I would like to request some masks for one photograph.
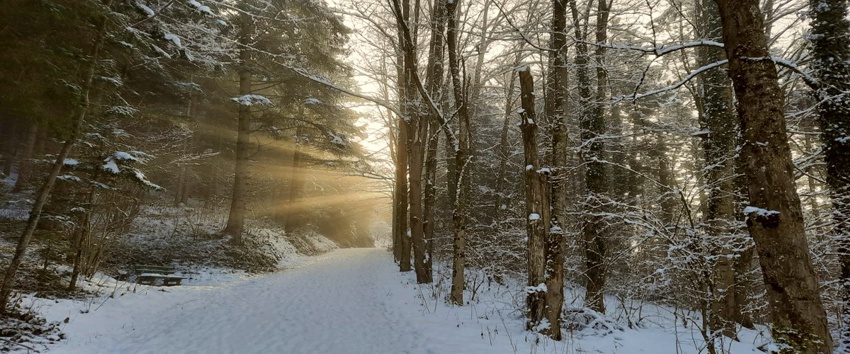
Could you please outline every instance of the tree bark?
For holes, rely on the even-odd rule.
[[[525,182],[525,197],[527,248],[527,274],[526,303],[528,320],[526,326],[530,330],[547,329],[540,326],[545,317],[547,285],[545,280],[546,268],[546,244],[550,220],[550,197],[548,191],[548,172],[541,166],[537,146],[536,135],[538,128],[536,121],[534,86],[533,79],[528,67],[523,67],[518,69],[521,91],[520,126],[524,148],[525,164],[524,178]]]
[[[567,68],[566,63],[567,48],[566,29],[566,0],[552,0],[553,15],[551,29],[552,47],[547,84],[546,113],[552,128],[552,147],[549,183],[545,188],[551,187],[551,213],[550,226],[547,230],[545,250],[546,258],[545,280],[547,290],[545,294],[545,316],[550,326],[546,332],[552,339],[561,340],[560,318],[564,300],[564,231],[567,213],[566,181],[565,171],[567,164],[568,135],[566,123]]]
[[[463,82],[461,78],[460,66],[462,58],[458,54],[458,32],[456,11],[458,0],[446,2],[447,22],[447,33],[446,37],[455,108],[458,113],[458,139],[455,148],[455,174],[456,197],[452,215],[454,233],[453,242],[453,261],[451,295],[451,302],[458,305],[463,305],[464,273],[466,254],[467,198],[469,192],[470,176],[469,172],[471,159],[470,150],[471,135],[468,103],[465,96]]]
[[[437,131],[439,127],[437,113],[429,110],[429,114],[417,115],[417,135],[413,140],[416,147],[416,164],[411,157],[411,220],[413,240],[414,262],[418,283],[431,283],[433,279],[431,264],[432,259],[434,224],[434,204],[436,193],[434,182],[436,175],[436,158],[438,139]],[[431,35],[428,61],[426,71],[426,89],[431,99],[438,102],[439,88],[443,78],[444,46],[443,38],[445,30],[446,18],[446,8],[443,0],[435,0],[432,7],[433,11],[431,15]],[[424,167],[425,182],[424,191],[421,184],[423,163]],[[417,215],[422,218],[416,221],[413,215]],[[414,174],[414,165],[420,171]],[[418,179],[414,188],[414,178]]]
[[[398,250],[399,269],[402,273],[412,270],[411,261],[411,239],[412,229],[409,223],[410,209],[409,171],[411,151],[409,145],[414,134],[416,126],[412,124],[413,117],[418,113],[415,105],[416,89],[413,76],[415,72],[415,36],[409,32],[410,12],[410,5],[408,0],[402,0],[397,9],[397,28],[401,51],[398,58],[401,65],[398,69],[399,102],[402,115],[399,119],[398,126],[399,133],[397,141],[396,178],[397,228],[395,238],[399,241]]]
[[[417,109],[409,114],[411,118],[410,126],[412,134],[408,135],[408,149],[409,163],[408,167],[409,175],[409,207],[410,241],[413,251],[413,264],[418,284],[431,283],[432,279],[430,270],[426,268],[426,246],[424,236],[423,186],[422,181],[424,162],[424,150],[428,132],[428,123],[427,116],[422,117]]]
[[[29,183],[32,170],[32,158],[35,147],[39,129],[37,124],[33,123],[29,127],[26,140],[18,160],[18,176],[12,191],[16,192],[20,191]]]
[[[429,274],[432,274],[433,268],[434,242],[434,238],[436,222],[435,204],[436,200],[436,184],[437,156],[439,140],[439,134],[436,134],[440,128],[439,122],[432,117],[429,128],[430,136],[427,146],[425,165],[425,189],[423,202],[425,219],[424,224],[424,236],[426,244],[426,255],[425,266]]]
[[[731,82],[722,70],[712,70],[702,75],[699,82],[702,93],[701,111],[699,116],[702,129],[709,133],[703,137],[702,144],[705,160],[704,179],[708,190],[705,220],[708,226],[710,252],[717,258],[712,279],[708,279],[716,293],[712,294],[710,322],[713,330],[732,338],[736,338],[735,318],[738,311],[734,263],[734,245],[733,241],[735,217],[734,161],[736,153],[737,124],[734,111]],[[713,0],[702,0],[698,21],[700,34],[699,38],[703,38],[718,41],[722,40],[722,34],[719,11]],[[703,66],[725,59],[723,49],[705,46],[697,49],[698,66]]]
[[[227,223],[223,233],[231,236],[231,243],[235,245],[241,245],[245,219],[249,161],[251,106],[240,103],[238,109],[238,118],[236,152],[236,159],[234,169],[234,179],[230,211]],[[239,40],[241,46],[240,53],[239,84],[239,96],[252,94],[252,72],[251,67],[252,53],[249,48],[254,33],[253,20],[249,15],[243,13],[242,18],[243,22]]]
[[[840,276],[843,287],[843,296],[844,304],[841,319],[842,323],[839,344],[844,348],[850,348],[850,104],[846,98],[850,85],[847,78],[850,73],[850,39],[847,34],[850,30],[850,21],[847,20],[848,8],[847,0],[810,0],[811,28],[813,67],[819,86],[815,91],[822,140],[826,167],[826,180],[830,190],[830,197],[834,210],[832,214],[834,225],[832,235],[837,241],[840,258]]]
[[[71,262],[73,266],[68,288],[69,293],[75,290],[79,275],[81,274],[82,268],[82,260],[84,257],[84,241],[90,233],[91,210],[87,209],[82,217],[77,220],[78,224],[74,229],[72,245],[73,256]],[[91,202],[94,198],[94,190],[92,189],[89,194],[89,209],[91,206]]]
[[[738,104],[737,108],[742,138],[740,154],[743,171],[749,181],[749,203],[747,225],[756,245],[773,323],[772,332],[774,339],[789,353],[832,353],[832,343],[815,273],[807,245],[800,202],[793,177],[793,168],[785,125],[783,92],[779,86],[777,71],[768,51],[759,0],[716,0],[720,10],[726,55],[729,60],[729,70]]]
[[[589,68],[590,54],[585,40],[586,36],[581,30],[579,13],[574,0],[569,0],[577,39],[582,41],[576,44],[576,73],[579,95],[579,119],[581,131],[581,138],[587,148],[582,152],[585,165],[585,180],[587,192],[583,209],[582,231],[586,268],[586,285],[585,306],[600,313],[605,314],[603,291],[607,271],[605,263],[606,252],[604,222],[599,215],[604,207],[602,198],[607,188],[607,184],[604,164],[602,163],[604,146],[599,136],[605,132],[604,110],[600,97],[604,97],[607,87],[607,75],[602,64],[605,50],[603,46],[598,46],[595,55],[597,62],[597,82],[596,103],[592,102],[594,97],[589,76]],[[599,0],[597,8],[596,41],[602,43],[607,42],[608,2]]]

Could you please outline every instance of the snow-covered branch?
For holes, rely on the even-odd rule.
[[[704,66],[696,69],[681,80],[671,85],[641,94],[636,93],[639,86],[636,89],[634,94],[630,96],[623,96],[614,98],[613,101],[618,102],[628,99],[633,101],[647,97],[668,92],[676,89],[684,85],[697,76],[706,71],[719,67],[728,63],[728,60],[724,59]]]

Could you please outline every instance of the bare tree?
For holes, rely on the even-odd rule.
[[[784,345],[783,351],[790,353],[830,353],[833,345],[806,239],[800,202],[794,181],[793,168],[786,130],[784,112],[784,96],[779,86],[776,68],[767,47],[762,16],[758,0],[716,0],[720,11],[726,55],[729,61],[729,71],[738,103],[737,107],[742,139],[740,155],[743,171],[749,181],[748,193],[750,206],[745,209],[748,229],[755,242],[766,288],[773,325],[772,332],[775,340]]]
[[[832,215],[835,227],[832,232],[837,241],[841,267],[840,278],[844,288],[844,309],[841,318],[842,323],[841,342],[845,346],[850,344],[850,104],[847,100],[847,94],[850,90],[850,83],[847,79],[850,72],[850,37],[850,23],[847,19],[848,5],[846,0],[810,0],[812,55],[814,60],[812,64],[818,84],[815,90],[827,176],[826,180],[830,188],[830,196],[834,211]]]
[[[551,186],[551,219],[546,238],[546,283],[545,316],[549,323],[548,335],[555,340],[561,340],[560,320],[564,299],[564,234],[566,225],[567,205],[567,185],[565,169],[568,163],[568,138],[566,121],[567,73],[567,8],[565,0],[552,0],[552,11],[550,65],[548,75],[546,97],[546,113],[552,127],[551,175],[549,179]]]
[[[467,97],[464,89],[466,80],[462,80],[460,66],[463,58],[459,56],[458,42],[457,1],[446,2],[447,16],[447,31],[446,40],[454,100],[458,119],[458,132],[457,145],[453,147],[455,151],[455,159],[454,163],[456,171],[454,184],[456,188],[456,197],[452,213],[454,233],[453,244],[453,254],[452,285],[450,298],[452,303],[463,305],[464,273],[466,258],[466,238],[468,197],[469,193],[471,160],[470,147],[471,136],[469,110]]]
[[[711,252],[717,255],[713,279],[707,279],[714,296],[710,304],[712,328],[721,330],[725,336],[735,337],[735,322],[740,312],[736,303],[737,293],[734,266],[733,239],[736,220],[734,214],[735,205],[734,166],[737,126],[733,104],[731,82],[722,70],[713,70],[702,74],[699,82],[700,92],[697,96],[703,150],[705,157],[704,179],[708,190],[706,214]],[[722,37],[719,10],[713,0],[703,0],[698,5],[699,14],[697,18],[699,38],[720,41]],[[704,46],[697,49],[698,66],[704,66],[725,59],[722,48]]]
[[[534,87],[533,79],[528,66],[518,69],[521,91],[520,128],[522,132],[525,161],[525,199],[527,247],[527,275],[526,302],[528,322],[527,329],[538,330],[545,316],[547,286],[545,278],[546,272],[546,242],[549,231],[550,215],[550,197],[548,191],[548,171],[541,166],[537,145],[537,135],[538,126],[536,121]]]

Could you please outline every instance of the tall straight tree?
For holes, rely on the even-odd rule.
[[[452,212],[454,235],[453,239],[452,284],[450,297],[451,303],[463,305],[464,273],[466,258],[466,239],[468,198],[470,186],[470,177],[471,159],[470,148],[471,138],[469,110],[468,103],[464,87],[466,80],[462,80],[460,67],[463,59],[459,54],[458,34],[459,30],[457,9],[458,0],[446,1],[447,21],[447,29],[446,40],[454,101],[458,119],[458,132],[457,145],[453,147],[455,151],[455,175],[456,197]]]
[[[521,92],[520,127],[523,142],[525,162],[524,179],[525,183],[525,201],[527,248],[527,275],[526,304],[528,320],[526,324],[527,329],[538,330],[545,317],[547,284],[546,283],[546,242],[550,227],[550,201],[548,176],[540,161],[537,144],[537,134],[538,128],[535,107],[534,85],[533,78],[528,67],[524,66],[518,69]]]
[[[420,118],[418,130],[425,148],[424,175],[425,180],[423,204],[423,233],[424,259],[422,263],[423,282],[432,283],[433,239],[435,224],[436,177],[437,153],[439,138],[438,130],[440,126],[437,114],[433,109],[427,109],[428,114]],[[426,72],[426,90],[431,100],[442,102],[444,98],[440,89],[444,74],[445,46],[445,30],[447,18],[445,0],[435,0],[432,6],[431,23],[431,35]]]
[[[398,123],[396,169],[395,201],[396,205],[395,222],[395,233],[394,238],[397,242],[397,248],[399,267],[400,271],[406,272],[411,270],[411,226],[408,221],[410,196],[409,189],[410,144],[415,135],[414,128],[411,121],[418,112],[418,108],[415,102],[417,94],[415,81],[416,69],[416,42],[415,37],[410,30],[410,23],[413,19],[409,0],[393,1],[400,51],[397,56],[399,63],[397,70],[398,99],[401,113]],[[418,159],[414,159],[414,163],[422,164]]]
[[[248,177],[251,121],[251,106],[256,103],[253,99],[252,80],[253,50],[252,46],[254,42],[254,19],[247,11],[240,14],[239,21],[240,29],[238,41],[240,48],[238,73],[239,89],[237,127],[236,158],[234,166],[234,178],[229,216],[223,233],[231,236],[231,243],[237,245],[242,244],[242,235],[245,221],[247,184]]]
[[[850,104],[847,100],[847,92],[850,92],[850,37],[850,23],[847,19],[848,11],[848,0],[810,0],[812,54],[814,70],[818,85],[815,90],[827,176],[832,204],[834,208],[833,217],[835,226],[832,232],[837,241],[841,267],[840,275],[844,289],[844,305],[841,319],[842,323],[841,342],[843,346],[850,346]]]
[[[740,154],[742,169],[749,182],[748,191],[750,206],[745,209],[748,229],[755,242],[769,303],[773,337],[781,346],[782,353],[831,353],[833,344],[819,290],[818,280],[813,267],[804,229],[801,205],[794,180],[792,159],[785,125],[783,92],[779,86],[777,71],[767,47],[763,19],[758,0],[716,0],[720,11],[726,55],[729,61],[729,70],[738,104],[737,109],[742,138]]]
[[[584,149],[582,154],[585,165],[585,179],[587,195],[583,207],[582,231],[586,269],[586,285],[585,306],[603,314],[605,310],[602,292],[605,284],[606,272],[605,258],[606,254],[605,233],[605,224],[601,216],[603,205],[602,198],[607,189],[607,180],[602,155],[605,146],[599,136],[605,132],[604,109],[600,97],[604,97],[607,87],[605,70],[600,64],[604,54],[604,46],[598,46],[595,55],[597,62],[597,91],[594,95],[589,74],[589,67],[591,56],[586,42],[587,35],[581,22],[582,16],[574,0],[569,3],[573,19],[573,24],[577,39],[575,59],[579,98],[578,117]],[[597,43],[605,43],[607,39],[608,3],[604,0],[598,0],[595,35]]]
[[[712,284],[711,288],[715,290],[714,297],[710,306],[712,329],[721,329],[724,335],[734,337],[737,312],[734,261],[732,251],[733,244],[729,238],[733,233],[735,218],[734,214],[735,204],[734,167],[737,126],[733,104],[731,82],[723,70],[711,70],[700,76],[698,104],[701,128],[709,133],[701,137],[705,157],[704,180],[708,187],[706,220],[709,227],[708,231],[712,246],[716,248],[710,251],[718,255],[713,279],[708,279]],[[719,10],[713,0],[701,0],[697,19],[699,38],[720,41],[722,36]],[[720,47],[704,46],[697,49],[698,65],[702,67],[725,59],[725,55]]]
[[[545,316],[549,323],[548,335],[555,340],[561,340],[560,318],[564,300],[564,234],[566,225],[567,203],[566,188],[567,184],[565,171],[567,164],[568,135],[566,122],[567,72],[567,40],[566,36],[567,14],[566,0],[552,0],[552,12],[550,62],[548,75],[545,107],[547,115],[552,127],[552,150],[550,167],[552,172],[550,177],[551,189],[551,223],[546,239],[546,285]]]
[[[409,125],[403,117],[397,117],[395,143],[396,150],[395,163],[395,168],[393,208],[393,245],[394,255],[399,265],[400,271],[405,272],[411,270],[410,259],[409,239],[407,235],[408,227],[408,150],[407,146],[409,130]],[[400,84],[399,90],[400,92],[399,97],[405,97],[403,85]],[[400,76],[400,81],[403,81],[404,75]]]
[[[433,204],[433,198],[424,198],[425,188],[422,183],[426,165],[425,158],[426,150],[432,146],[429,137],[432,118],[436,120],[433,111],[427,108],[422,102],[418,102],[410,113],[409,132],[407,145],[409,160],[409,176],[410,232],[413,251],[414,268],[418,283],[431,283],[433,278],[430,263],[429,245],[425,235],[425,225],[430,221],[432,205],[425,205],[426,201]],[[426,73],[426,90],[430,100],[437,96],[443,73],[442,67],[443,57],[443,33],[445,17],[445,8],[439,0],[432,5],[431,35]],[[413,67],[419,67],[414,63]]]

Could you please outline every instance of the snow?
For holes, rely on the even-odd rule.
[[[535,213],[531,213],[528,217],[528,220],[535,221],[535,220],[539,220],[541,218],[539,214]]]
[[[547,291],[545,284],[532,287],[519,286],[515,283],[484,285],[476,299],[463,306],[446,305],[441,288],[430,285],[416,285],[414,273],[399,273],[388,252],[377,249],[345,249],[310,258],[302,258],[291,268],[277,273],[255,276],[240,274],[202,272],[174,287],[158,287],[121,283],[117,287],[106,280],[93,279],[86,287],[105,289],[115,294],[92,300],[35,300],[35,306],[51,321],[70,320],[62,327],[68,339],[51,348],[50,353],[393,353],[674,353],[693,354],[705,352],[698,324],[701,319],[693,314],[673,313],[673,309],[635,302],[619,303],[614,297],[605,298],[609,308],[628,307],[641,318],[632,330],[609,317],[572,305],[584,290],[568,286],[565,290],[567,318],[581,320],[583,329],[569,330],[564,341],[554,342],[541,335],[524,330],[524,319],[518,308],[523,306],[525,293],[514,290]],[[738,333],[740,340],[717,343],[726,353],[758,353],[756,346],[770,341],[760,333],[766,331],[763,327],[756,331],[743,330]],[[447,271],[437,262],[437,272]],[[684,321],[690,322],[687,327],[676,325]]]
[[[527,294],[542,293],[546,293],[548,289],[545,283],[540,283],[539,285],[535,286],[528,286],[524,289]]]
[[[762,216],[766,216],[777,215],[781,213],[779,211],[771,210],[764,209],[753,206],[748,206],[746,207],[745,207],[743,212],[745,216],[748,216],[753,213],[757,213],[757,215]]]
[[[306,99],[305,99],[304,103],[307,104],[320,104],[322,103],[319,99],[311,97]]]
[[[164,188],[156,184],[155,184],[148,179],[144,173],[136,169],[134,169],[133,173],[136,180],[149,188],[160,191],[165,190]]]
[[[112,106],[107,109],[107,113],[114,114],[122,116],[131,116],[137,113],[139,111],[138,110],[132,107],[128,106]]]
[[[711,134],[711,131],[708,129],[701,129],[691,133],[691,136],[695,137],[699,137],[706,136]]]
[[[148,16],[146,17],[152,17],[156,15],[155,11],[146,5],[138,1],[134,1],[134,5],[141,10]]]
[[[171,33],[166,33],[163,38],[170,41],[174,44],[179,48],[183,48],[182,42],[180,38],[177,36]]]
[[[208,6],[203,5],[197,1],[195,0],[189,0],[188,3],[199,11],[206,14],[210,15],[214,15],[214,14]]]
[[[121,151],[120,151],[113,153],[113,157],[118,160],[135,161],[137,161],[136,157],[132,155],[129,153]]]
[[[158,353],[175,352],[177,344],[187,352],[226,353],[411,353],[446,352],[444,341],[427,341],[432,333],[420,333],[418,323],[423,319],[414,297],[390,279],[398,277],[386,252],[374,249],[355,249],[335,252],[309,260],[307,265],[276,274],[241,278],[224,284],[202,285],[187,281],[185,286],[170,287],[157,292],[156,288],[132,285],[143,291],[133,293],[124,291],[114,299],[106,299],[95,302],[101,308],[82,315],[78,308],[87,306],[85,302],[73,303],[78,307],[55,306],[47,311],[54,319],[72,318],[64,330],[70,339],[53,349],[51,353]],[[449,334],[455,327],[442,330]]]
[[[345,146],[347,145],[344,140],[339,136],[332,133],[328,133],[328,134],[331,139],[331,143],[334,144],[338,145]]]
[[[99,79],[109,83],[117,87],[119,87],[123,86],[123,82],[121,78],[119,77],[110,77],[100,76]]]
[[[79,165],[79,161],[75,159],[70,158],[66,158],[63,162],[64,165],[67,166],[75,166]]]
[[[265,97],[260,95],[250,94],[245,95],[232,98],[230,99],[244,106],[261,105],[272,106],[272,101]]]
[[[171,55],[167,52],[161,48],[155,45],[151,44],[151,47],[158,53],[164,57],[171,59]]]
[[[711,40],[702,39],[702,40],[691,41],[679,44],[660,47],[657,47],[655,51],[656,55],[664,55],[669,53],[687,48],[699,46],[710,46],[722,48],[724,47],[723,43],[718,42]]]
[[[103,169],[114,174],[118,174],[120,173],[120,169],[112,158],[108,158],[102,166],[102,170]]]
[[[57,179],[65,181],[74,181],[79,182],[82,180],[78,177],[73,175],[67,174],[68,175],[63,175],[57,176]]]

